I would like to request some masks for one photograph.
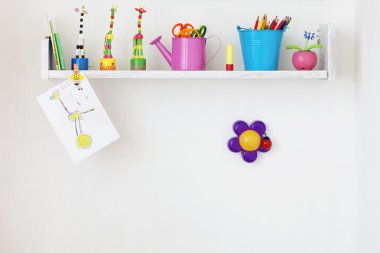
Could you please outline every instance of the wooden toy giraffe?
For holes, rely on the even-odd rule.
[[[83,32],[84,16],[89,13],[85,10],[85,8],[84,4],[81,9],[79,8],[75,8],[75,12],[81,13],[80,14],[80,26],[79,31],[76,48],[76,57],[72,59],[72,69],[74,69],[74,64],[78,64],[80,70],[87,70],[88,68],[88,60],[85,56],[84,39]]]
[[[80,13],[80,26],[76,48],[76,58],[85,58],[84,40],[83,31],[84,15],[89,13],[85,10],[85,6],[83,4],[82,9],[76,8],[75,11]]]
[[[115,14],[117,10],[117,6],[112,5],[111,11],[110,26],[109,30],[105,37],[104,44],[103,57],[101,60],[100,69],[103,70],[115,70],[116,68],[116,59],[113,58],[111,48],[112,50],[113,31]]]
[[[134,9],[139,13],[138,18],[137,26],[138,30],[138,33],[134,35],[133,42],[133,56],[131,60],[131,69],[134,70],[146,70],[146,60],[143,54],[143,38],[141,20],[142,22],[142,16],[146,11],[140,4],[140,7]]]

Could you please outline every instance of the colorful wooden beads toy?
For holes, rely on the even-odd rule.
[[[139,13],[138,18],[137,26],[138,30],[138,33],[134,35],[133,42],[133,56],[130,62],[131,66],[131,70],[146,70],[146,60],[143,53],[143,41],[142,26],[141,24],[142,20],[142,16],[146,11],[140,4],[140,7],[134,9]]]
[[[109,30],[105,37],[104,44],[103,57],[100,62],[100,70],[116,70],[116,60],[117,59],[113,58],[112,51],[112,41],[114,37],[113,35],[114,21],[115,14],[117,10],[117,6],[112,5],[111,12],[110,23]]]
[[[78,64],[79,71],[80,70],[88,70],[88,58],[85,57],[84,36],[83,37],[84,18],[86,14],[88,14],[89,13],[85,10],[85,6],[83,5],[81,9],[76,7],[75,12],[81,13],[80,14],[80,27],[78,35],[77,43],[76,48],[76,57],[72,59],[71,63],[72,63],[71,69],[74,70],[74,64]]]

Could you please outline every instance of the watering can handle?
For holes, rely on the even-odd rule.
[[[221,48],[221,40],[218,36],[214,35],[209,37],[206,39],[206,41],[212,38],[214,38],[218,39],[219,43],[219,46],[215,53],[206,61],[206,65],[208,65],[209,62],[217,55]]]

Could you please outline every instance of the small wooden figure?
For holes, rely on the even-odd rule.
[[[143,35],[141,31],[142,29],[141,20],[142,22],[142,16],[146,11],[140,4],[140,7],[134,9],[139,13],[138,18],[137,26],[138,30],[138,33],[134,35],[133,42],[133,56],[131,60],[131,70],[146,70],[146,60],[143,54]]]
[[[110,25],[109,30],[105,37],[104,44],[103,57],[100,62],[100,70],[116,70],[116,60],[112,55],[112,50],[111,52],[112,46],[113,34],[114,20],[115,14],[117,10],[117,6],[112,5],[111,12]]]
[[[74,70],[74,64],[78,64],[79,71],[80,70],[88,70],[88,58],[85,57],[84,39],[83,32],[84,16],[89,13],[85,10],[85,6],[83,5],[81,9],[76,7],[75,12],[81,13],[80,14],[80,26],[77,43],[76,48],[76,57],[72,59],[72,70]]]

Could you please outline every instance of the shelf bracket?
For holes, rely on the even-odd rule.
[[[53,54],[50,41],[50,37],[46,36],[42,41],[41,39],[41,78],[44,79],[48,79],[49,77],[49,72],[52,68],[52,56]]]
[[[325,70],[327,70],[328,80],[335,80],[335,28],[333,24],[323,24],[319,26],[320,38],[320,42],[323,46],[324,48],[320,50],[320,69]]]

